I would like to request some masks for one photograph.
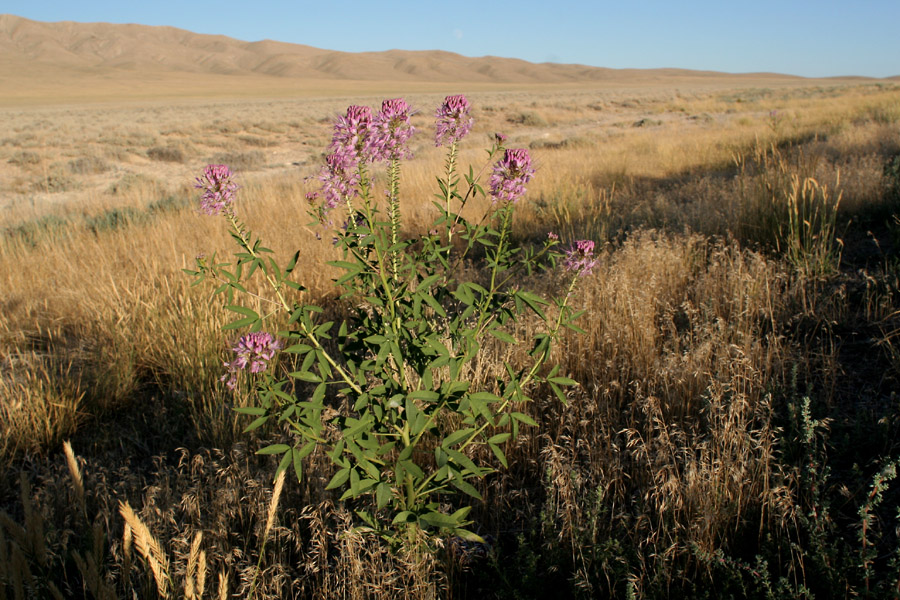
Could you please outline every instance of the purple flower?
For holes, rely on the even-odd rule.
[[[464,95],[454,95],[445,97],[444,103],[436,110],[436,127],[435,146],[442,146],[444,142],[455,143],[462,139],[470,130],[474,123],[474,119],[469,117],[470,105]]]
[[[372,134],[370,145],[372,149],[372,160],[385,161],[402,158],[408,158],[412,156],[407,146],[408,141],[416,129],[410,125],[410,107],[402,98],[383,100],[381,112],[373,119]]]
[[[559,239],[559,235],[553,232],[548,232],[547,236],[549,241],[558,241]]]
[[[346,116],[339,117],[334,126],[333,139],[330,147],[334,152],[342,154],[347,153],[353,154],[358,161],[363,162],[371,157],[373,150],[372,144],[373,122],[373,117],[370,107],[352,105],[348,107]]]
[[[494,140],[497,146],[498,146],[502,147],[509,137],[499,132],[495,132],[497,133],[494,133]]]
[[[259,373],[267,370],[268,362],[273,359],[277,350],[281,349],[282,343],[266,332],[254,332],[242,336],[232,350],[236,355],[233,361],[223,363],[229,372],[222,376],[220,380],[225,382],[230,389],[234,389],[236,382],[237,372],[248,367],[251,373]]]
[[[535,172],[527,149],[506,149],[503,157],[495,166],[490,179],[490,192],[495,202],[516,202],[526,191],[525,184],[531,180]]]
[[[347,152],[336,152],[326,156],[325,164],[322,169],[318,178],[322,185],[321,192],[325,199],[323,207],[326,212],[345,202],[347,198],[355,196],[358,192],[356,186],[359,182],[359,175],[357,169],[358,163],[354,154]]]
[[[209,215],[218,215],[229,209],[234,199],[234,194],[239,187],[232,179],[234,175],[227,165],[208,165],[204,170],[203,176],[196,179],[195,188],[204,190],[200,200],[200,209]]]
[[[563,267],[568,271],[573,272],[578,276],[583,276],[591,272],[597,261],[594,257],[594,242],[589,240],[579,240],[571,247],[566,251],[566,255],[563,261]]]

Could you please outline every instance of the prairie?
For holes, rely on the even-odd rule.
[[[248,597],[272,598],[605,597],[895,597],[900,583],[896,484],[900,313],[900,85],[888,82],[760,80],[711,83],[522,85],[369,83],[362,88],[332,82],[302,96],[287,88],[266,97],[217,94],[161,98],[83,96],[66,103],[38,90],[41,101],[11,100],[0,107],[0,593],[5,597]],[[352,509],[325,488],[332,469],[324,457],[311,455],[307,478],[274,489],[272,458],[253,453],[279,434],[274,428],[242,434],[248,420],[230,409],[254,401],[234,394],[220,380],[230,340],[223,302],[183,273],[200,253],[228,255],[231,241],[220,221],[198,213],[193,181],[207,163],[228,163],[238,174],[240,215],[281,256],[300,249],[297,278],[339,317],[328,261],[340,257],[328,232],[311,222],[307,200],[331,135],[331,122],[350,104],[379,105],[382,98],[403,95],[415,109],[414,160],[403,167],[403,198],[409,236],[426,230],[443,154],[433,144],[433,111],[446,93],[466,92],[477,120],[459,159],[480,169],[493,133],[508,134],[507,146],[529,148],[538,168],[513,228],[524,245],[556,232],[564,242],[593,239],[604,251],[579,296],[584,334],[567,333],[555,358],[578,384],[563,404],[547,390],[535,389],[526,411],[537,423],[506,449],[510,465],[485,480],[472,518],[488,543],[474,548],[446,538],[437,554],[394,553],[354,529]],[[496,365],[508,359],[500,345],[482,349]],[[790,211],[801,198],[826,215]],[[522,284],[540,289],[553,283],[537,277]]]

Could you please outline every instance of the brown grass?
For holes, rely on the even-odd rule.
[[[564,406],[543,389],[527,411],[541,424],[507,449],[511,467],[484,483],[485,504],[472,513],[481,532],[500,539],[503,560],[533,563],[585,595],[625,595],[626,582],[639,597],[678,587],[712,568],[697,557],[747,545],[756,549],[766,534],[795,538],[805,510],[796,472],[784,460],[786,415],[798,389],[817,391],[833,407],[840,402],[841,353],[830,331],[855,319],[855,297],[863,296],[871,319],[890,331],[899,296],[886,260],[882,272],[865,262],[867,279],[809,278],[767,248],[765,236],[739,220],[781,169],[788,176],[811,177],[841,196],[842,215],[884,210],[881,164],[900,149],[897,89],[875,86],[696,91],[471,93],[478,121],[473,140],[506,130],[514,147],[532,146],[539,170],[516,222],[516,234],[525,242],[555,230],[567,241],[588,236],[606,245],[599,265],[578,287],[586,335],[565,335],[555,357],[579,384]],[[349,100],[333,98],[303,102],[280,100],[0,111],[6,138],[0,141],[0,179],[4,201],[0,263],[0,451],[5,482],[33,463],[43,476],[34,492],[23,475],[19,498],[0,497],[12,514],[0,513],[0,591],[59,594],[39,583],[51,564],[73,560],[87,588],[97,597],[246,597],[252,588],[259,598],[431,598],[488,593],[450,551],[391,553],[381,542],[352,530],[353,513],[323,490],[329,478],[327,459],[313,453],[302,484],[271,488],[272,463],[252,454],[261,440],[240,434],[247,421],[226,408],[253,400],[232,395],[219,380],[228,339],[221,299],[182,273],[200,252],[226,257],[231,247],[222,223],[174,203],[164,210],[150,206],[168,198],[193,198],[189,185],[206,157],[227,152],[264,154],[252,173],[241,173],[240,214],[281,255],[301,249],[298,278],[337,315],[341,307],[330,299],[332,271],[320,265],[337,257],[328,233],[307,224],[304,176],[314,174],[333,118]],[[404,219],[412,232],[427,225],[434,176],[443,159],[426,135],[436,94],[415,94],[418,160],[403,168]],[[73,160],[73,189],[35,192],[23,184]],[[482,380],[521,350],[484,347]],[[183,162],[151,159],[149,149],[189,147]],[[557,282],[545,277],[522,283],[550,290]],[[474,141],[460,163],[484,158]],[[78,160],[102,155],[106,170]],[[86,455],[78,461],[67,442],[71,437]],[[113,225],[89,228],[101,216]],[[108,215],[130,209],[121,222]]]

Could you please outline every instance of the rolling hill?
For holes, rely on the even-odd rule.
[[[650,85],[668,82],[800,82],[803,78],[767,73],[733,75],[715,72],[674,69],[613,69],[570,64],[532,63],[517,59],[488,56],[475,58],[444,51],[401,51],[348,53],[268,40],[248,42],[219,35],[205,35],[171,27],[124,24],[59,22],[45,23],[6,14],[0,16],[0,92],[0,103],[54,98],[87,99],[104,96],[158,97],[178,93],[206,95],[230,92],[240,95],[254,86],[273,92],[289,93],[312,89],[348,90],[348,82],[415,84],[467,83],[476,86],[557,85],[586,84]]]

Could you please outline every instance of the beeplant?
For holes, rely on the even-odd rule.
[[[459,145],[474,124],[465,96],[449,96],[437,110],[435,144],[447,148],[445,169],[437,179],[436,216],[427,234],[407,240],[402,236],[401,168],[410,157],[410,108],[403,99],[385,100],[377,115],[369,107],[351,106],[335,123],[330,151],[317,178],[318,189],[306,195],[317,223],[331,227],[342,259],[329,263],[341,273],[335,282],[348,315],[339,323],[323,320],[323,308],[305,301],[303,284],[294,279],[299,251],[283,266],[238,217],[234,204],[238,186],[229,167],[211,164],[197,181],[203,212],[224,217],[239,250],[230,264],[202,257],[192,275],[217,282],[230,310],[241,316],[226,329],[251,329],[236,344],[224,378],[229,386],[253,385],[259,405],[235,409],[253,417],[247,432],[272,422],[288,440],[263,447],[258,453],[282,456],[276,472],[290,468],[302,479],[304,459],[320,447],[336,468],[326,488],[341,491],[340,500],[351,502],[364,530],[377,532],[396,545],[418,539],[419,530],[479,538],[468,529],[471,505],[452,501],[454,493],[481,499],[475,483],[493,471],[493,464],[508,465],[503,446],[525,426],[537,425],[522,409],[538,384],[565,401],[563,387],[576,384],[550,363],[551,347],[564,328],[581,331],[573,322],[580,315],[569,306],[578,280],[595,266],[594,242],[581,239],[561,254],[556,234],[534,247],[516,244],[512,235],[515,210],[535,172],[528,150],[504,147],[505,137],[497,133],[480,172],[470,166],[462,178],[458,167]],[[485,358],[481,351],[488,342],[527,346],[527,361],[502,363],[501,375],[477,386],[471,375]],[[558,278],[562,294],[548,299],[520,285],[539,268]],[[269,311],[262,314],[234,300],[249,293],[243,283],[252,276],[262,277],[267,294],[251,295]],[[485,214],[469,219],[462,215],[478,195],[490,197]],[[385,165],[385,201],[378,202],[372,186],[377,165]],[[279,313],[289,327],[272,335],[265,327]],[[463,267],[477,258],[484,267],[479,271]],[[528,312],[539,326],[522,326]],[[487,186],[481,181],[490,166]]]

